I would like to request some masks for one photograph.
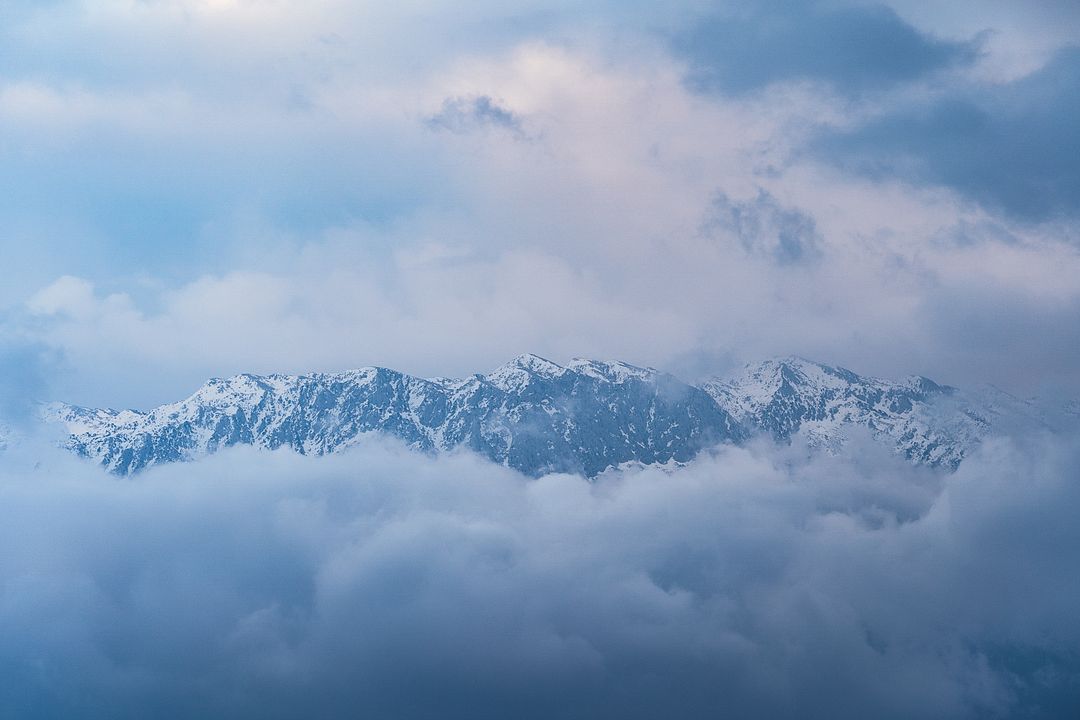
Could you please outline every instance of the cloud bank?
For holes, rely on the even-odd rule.
[[[1080,580],[1068,549],[1080,542],[1075,513],[1080,506],[1080,444],[1059,437],[991,442],[949,477],[916,470],[867,446],[849,458],[808,458],[796,448],[727,449],[674,472],[651,469],[607,473],[595,483],[560,474],[531,481],[466,454],[432,459],[375,441],[350,453],[316,459],[237,448],[194,464],[164,467],[121,481],[56,455],[31,470],[41,454],[7,455],[0,481],[0,714],[21,717],[249,717],[542,718],[629,717],[900,718],[1065,717],[1080,709]]]

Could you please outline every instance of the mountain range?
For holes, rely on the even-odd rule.
[[[187,399],[147,411],[99,409],[52,403],[46,410],[46,419],[63,425],[68,449],[122,475],[156,465],[193,459],[229,446],[244,444],[270,449],[287,447],[301,454],[326,454],[354,445],[370,432],[393,436],[418,451],[437,452],[465,448],[532,476],[553,472],[574,472],[591,476],[627,463],[683,463],[719,443],[742,444],[762,435],[783,443],[801,436],[810,447],[837,453],[854,434],[868,435],[915,463],[951,469],[999,424],[1017,416],[1035,425],[1043,422],[1034,406],[998,390],[974,396],[918,376],[892,380],[861,376],[845,369],[790,356],[751,364],[734,374],[691,385],[663,372],[619,362],[576,359],[564,366],[527,353],[488,373],[457,379],[415,377],[375,366],[337,374],[243,375],[211,380]]]

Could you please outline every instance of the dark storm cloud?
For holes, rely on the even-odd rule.
[[[23,718],[84,717],[702,718],[719,716],[772,718],[1064,717],[1079,708],[1080,580],[1068,549],[1078,546],[1080,448],[1074,443],[1035,439],[991,444],[949,478],[913,469],[868,444],[848,457],[807,460],[799,449],[728,450],[671,474],[655,469],[608,474],[594,484],[570,475],[530,480],[465,455],[432,459],[377,444],[321,460],[241,450],[120,480],[56,457],[34,472],[29,458],[7,456],[0,478],[0,715]]]
[[[961,88],[926,104],[899,107],[863,127],[823,139],[816,148],[818,156],[843,168],[874,177],[900,177],[917,184],[947,185],[969,199],[1022,220],[1035,221],[1080,217],[1080,138],[1076,120],[1080,115],[1080,46],[1061,50],[1049,64],[1031,75],[1002,86]]]
[[[884,4],[847,6],[800,0],[764,1],[749,4],[703,20],[675,39],[674,49],[690,63],[690,85],[704,92],[744,93],[781,81],[810,80],[826,82],[843,95],[851,95],[884,90],[975,59],[976,47],[973,43],[949,41],[928,36],[910,25]]]

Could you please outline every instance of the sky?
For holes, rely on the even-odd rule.
[[[342,454],[318,458],[243,448],[118,479],[60,450],[32,421],[43,400],[139,410],[186,397],[207,379],[243,372],[331,372],[376,364],[427,377],[482,373],[528,351],[561,363],[582,356],[658,367],[691,382],[772,356],[793,354],[883,377],[917,374],[969,389],[986,384],[1055,401],[1080,395],[1080,14],[1073,0],[889,0],[585,0],[400,0],[4,0],[0,12],[0,716],[27,718],[688,718],[1047,718],[1076,717],[1080,702],[1078,530],[1080,451],[1075,435],[1025,427],[986,440],[952,474],[912,466],[857,434],[838,456],[760,441],[710,451],[685,467],[610,470],[594,480],[561,473],[530,479],[463,451],[428,457],[370,436]]]
[[[0,348],[44,399],[139,409],[184,397],[209,377],[246,372],[334,371],[377,364],[431,377],[480,373],[526,351],[562,362],[581,355],[655,366],[693,380],[768,356],[796,354],[882,376],[920,374],[964,387],[991,383],[1022,395],[1080,389],[1080,153],[1074,120],[1080,107],[1080,13],[1072,3],[795,2],[593,2],[361,3],[336,0],[55,0],[5,3],[0,13],[0,273]]]

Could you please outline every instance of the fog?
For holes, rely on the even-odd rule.
[[[1077,567],[1080,447],[1074,440],[1039,436],[991,441],[949,476],[911,467],[869,444],[853,444],[846,458],[809,455],[798,445],[722,449],[683,468],[611,470],[593,482],[569,474],[530,479],[467,454],[430,457],[376,440],[343,454],[318,459],[238,448],[195,463],[161,467],[131,478],[114,478],[76,460],[24,444],[8,452],[0,472],[0,714],[6,717],[247,717],[498,718],[658,717],[865,718],[1066,717],[1080,709],[1080,574]]]

